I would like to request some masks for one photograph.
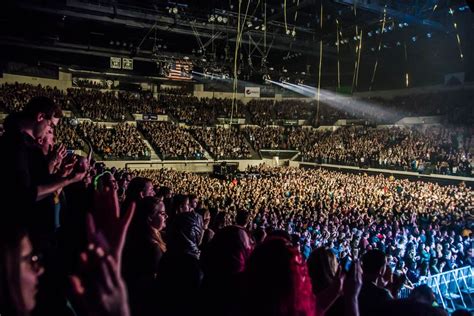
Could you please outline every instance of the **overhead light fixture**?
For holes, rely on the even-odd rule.
[[[178,9],[179,8],[175,7],[172,9],[172,13],[177,14],[178,13]]]
[[[372,32],[368,32],[368,36],[371,37],[372,37]]]
[[[416,36],[413,36],[412,39],[413,42],[416,42],[417,38]]]
[[[294,28],[291,34],[294,38],[296,34],[296,33],[295,29]]]
[[[409,26],[408,23],[404,22],[403,26],[404,24],[404,27],[408,27]]]
[[[396,46],[401,46],[401,42],[398,41],[396,44]]]
[[[265,25],[262,25],[261,30],[263,31],[267,30],[266,29]]]
[[[400,23],[398,24],[399,28],[403,28],[404,24],[403,26],[403,23]]]
[[[217,19],[217,20],[220,24],[223,20],[222,16],[218,16]]]
[[[222,21],[225,25],[228,21],[228,18],[227,17],[223,17],[222,20]]]
[[[430,33],[428,33],[426,34],[427,38],[432,38],[432,34]]]
[[[247,25],[249,28],[253,26],[252,22],[249,21],[248,20]]]
[[[215,21],[215,17],[216,16],[212,15],[210,16],[208,21],[210,22],[214,22]]]
[[[287,36],[288,35],[290,35],[290,31],[291,32],[288,28],[286,31]]]

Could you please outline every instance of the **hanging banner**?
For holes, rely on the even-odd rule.
[[[110,57],[110,68],[115,69],[121,69],[122,67],[121,63],[122,61],[120,57]]]
[[[260,96],[260,87],[245,87],[245,97],[250,97],[259,98]]]
[[[129,58],[122,58],[122,68],[126,70],[133,70],[133,59]]]

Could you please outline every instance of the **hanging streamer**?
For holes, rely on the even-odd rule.
[[[378,59],[382,45],[382,40],[385,27],[386,20],[387,6],[385,6],[384,11],[383,21],[382,23],[380,39],[378,48],[377,52],[377,56],[372,76],[370,87],[369,86],[369,91],[373,90],[372,89],[375,78],[377,68],[378,64]]]
[[[340,83],[340,58],[339,60],[340,44],[339,27],[339,22],[337,18],[336,20],[336,24],[337,32],[336,30],[337,38],[337,74],[338,88],[339,90],[341,86]]]
[[[293,34],[295,34],[296,30],[296,23],[298,15],[298,7],[299,9],[300,0],[297,0],[295,13],[294,16],[294,21]]]
[[[246,10],[242,24],[241,21],[241,10],[242,0],[239,0],[237,25],[236,44],[234,56],[234,71],[233,90],[232,105],[231,109],[230,124],[232,124],[234,112],[236,113],[238,111],[236,98],[237,94],[238,82],[238,69],[237,64],[239,48],[240,48],[242,35],[250,4],[251,0],[248,1]]]
[[[320,99],[321,79],[322,66],[323,50],[323,46],[322,37],[320,40],[320,52],[319,67],[318,80],[317,101],[316,126],[317,125],[319,124]],[[321,0],[321,4],[320,25],[321,33],[322,35],[323,23],[323,4]]]
[[[461,41],[457,27],[457,24],[454,19],[454,12],[451,7],[449,10],[449,12],[452,17],[454,29],[455,29],[456,33],[457,44],[459,52],[460,59],[462,60],[464,56],[463,53],[462,48]]]
[[[405,65],[406,69],[405,76],[405,85],[408,89],[409,83],[409,79],[408,68],[407,53],[407,49],[406,42],[404,42],[404,49]]]
[[[362,48],[363,32],[361,29],[360,34],[360,38],[358,52],[357,70],[356,73],[356,81],[355,86],[357,90],[358,84],[359,73],[360,65],[360,60]]]

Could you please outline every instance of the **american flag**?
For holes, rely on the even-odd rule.
[[[182,60],[176,60],[170,64],[170,66],[166,73],[166,77],[169,79],[176,80],[191,80],[192,78],[191,72],[192,70],[192,63],[188,61]]]

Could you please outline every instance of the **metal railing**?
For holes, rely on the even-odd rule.
[[[474,290],[474,271],[472,267],[468,266],[461,268],[445,272],[444,272],[421,279],[415,286],[426,284],[433,290],[437,300],[445,310],[453,311],[460,307],[467,309],[472,309],[474,306],[473,298]],[[411,290],[407,288],[403,288],[400,294],[401,299],[410,296]]]

